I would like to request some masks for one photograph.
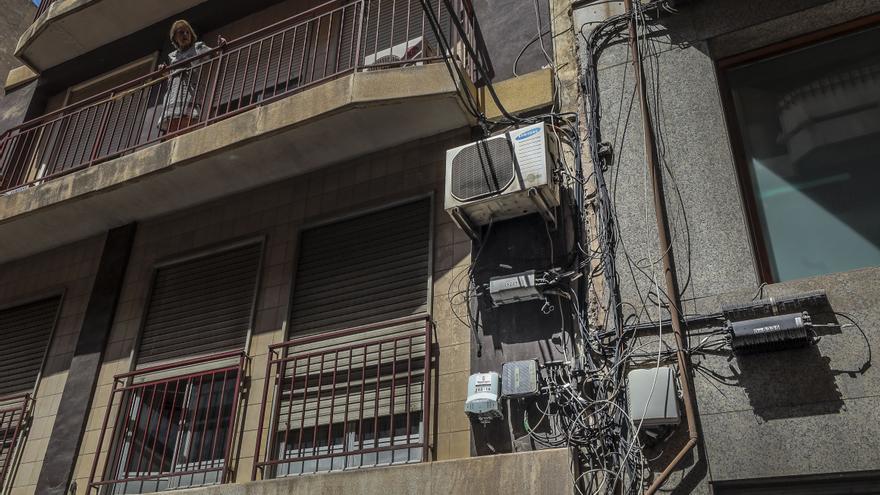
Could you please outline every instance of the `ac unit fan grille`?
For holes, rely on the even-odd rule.
[[[501,138],[482,141],[463,149],[453,158],[451,170],[452,177],[451,192],[454,197],[460,201],[466,201],[499,193],[508,187],[514,177],[514,160],[511,148],[507,140]]]

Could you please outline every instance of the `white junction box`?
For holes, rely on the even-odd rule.
[[[500,402],[500,378],[498,373],[494,372],[487,373],[477,373],[470,376],[468,382],[468,393],[465,405],[465,412],[470,416],[484,424],[503,417]]]
[[[642,428],[648,428],[666,425],[674,425],[679,423],[679,413],[675,378],[671,366],[646,369],[633,369],[627,375],[627,388],[629,408],[628,414],[637,428],[641,423]]]

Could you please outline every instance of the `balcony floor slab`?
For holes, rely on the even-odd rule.
[[[0,263],[72,242],[127,223],[151,218],[388,148],[474,124],[458,94],[474,89],[456,86],[442,64],[429,65],[350,74],[180,136],[45,183],[0,196]]]
[[[204,2],[205,0],[148,1],[137,0],[55,0],[20,37],[15,52],[17,57],[38,71],[43,71],[84,54],[149,26],[177,13]]]
[[[311,474],[284,479],[225,485],[180,491],[179,495],[256,495],[283,494],[299,495],[314,494],[409,495],[529,495],[533,494],[562,495],[573,492],[573,478],[570,472],[569,452],[566,448],[539,451],[478,457],[400,466],[384,467],[333,473]]]

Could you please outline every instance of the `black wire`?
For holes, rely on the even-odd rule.
[[[869,339],[867,335],[856,320],[856,318],[846,313],[832,311],[831,313],[847,320],[860,332],[865,342],[867,355],[864,363],[858,371],[860,374],[864,374],[872,365],[872,347]]]
[[[515,77],[518,77],[517,69],[519,61],[529,47],[539,40],[539,38],[551,33],[550,28],[539,35],[537,35],[524,45],[520,51],[515,58],[513,63],[512,72]]]

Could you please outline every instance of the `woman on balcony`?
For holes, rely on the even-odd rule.
[[[207,80],[208,74],[201,73],[208,71],[210,67],[206,66],[203,71],[198,68],[198,57],[213,50],[204,43],[198,40],[195,31],[186,20],[178,20],[173,23],[170,33],[171,42],[176,49],[168,55],[168,65],[174,66],[165,96],[162,114],[159,123],[161,130],[172,133],[188,127],[199,119],[200,108],[196,100],[197,88]],[[191,63],[183,65],[179,63],[192,59]],[[225,45],[225,40],[220,37],[220,46]]]

